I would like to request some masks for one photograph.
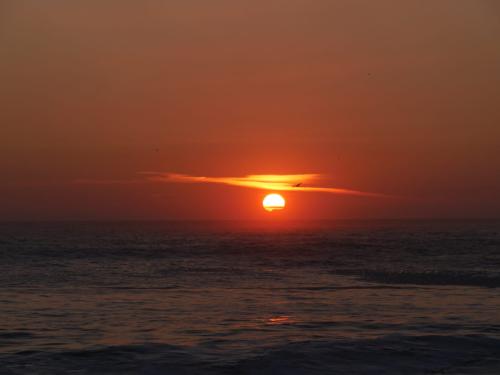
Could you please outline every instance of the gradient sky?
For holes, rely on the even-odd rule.
[[[216,177],[262,174],[294,174],[317,173],[327,176],[329,186],[399,196],[391,199],[316,193],[284,192],[289,205],[283,215],[290,219],[337,218],[476,218],[499,217],[500,205],[500,2],[494,0],[386,1],[280,0],[252,1],[212,0],[129,1],[125,0],[3,0],[0,6],[0,220],[99,219],[259,219],[269,215],[259,206],[265,191],[224,185],[180,184],[149,180],[138,172],[152,171]]]

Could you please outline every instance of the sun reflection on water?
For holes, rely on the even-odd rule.
[[[282,315],[278,316],[275,316],[271,317],[267,320],[267,324],[270,325],[276,325],[289,324],[293,323],[293,321],[290,316]]]

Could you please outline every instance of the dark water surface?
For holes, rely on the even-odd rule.
[[[0,374],[314,374],[319,373],[500,374],[500,222],[423,222],[350,222],[301,223],[211,222],[35,223],[0,223]]]

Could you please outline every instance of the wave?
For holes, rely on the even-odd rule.
[[[500,339],[481,335],[457,336],[428,335],[424,336],[412,336],[392,335],[377,339],[367,340],[345,340],[297,342],[276,347],[270,347],[254,353],[240,353],[232,352],[208,353],[197,347],[189,348],[163,344],[155,344],[114,346],[55,352],[39,351],[24,351],[1,355],[2,374],[15,375],[35,372],[42,375],[58,373],[109,374],[270,374],[329,374],[334,373],[365,374],[395,373],[418,374],[464,373],[471,374],[500,373]]]
[[[426,271],[422,272],[412,271],[392,271],[382,270],[350,269],[333,270],[333,273],[346,276],[354,276],[365,281],[392,284],[434,285],[453,286],[472,286],[492,288],[500,287],[500,276],[483,273],[476,273],[460,271]]]

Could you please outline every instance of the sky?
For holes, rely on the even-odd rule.
[[[282,191],[288,205],[278,216],[289,219],[498,218],[500,209],[500,3],[495,0],[442,0],[438,1],[384,0],[268,0],[264,1],[202,0],[139,1],[121,0],[3,0],[0,4],[0,220],[221,219],[269,219],[259,203],[269,190],[231,184],[189,182],[151,176],[181,175],[213,179],[265,175],[321,175],[317,187],[369,192],[365,195],[293,190]]]

